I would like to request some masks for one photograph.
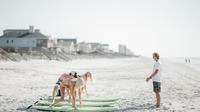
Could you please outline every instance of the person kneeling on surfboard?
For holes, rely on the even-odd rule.
[[[52,102],[54,103],[55,98],[57,90],[58,90],[58,88],[63,80],[67,79],[68,78],[77,78],[78,77],[76,72],[73,71],[68,74],[65,73],[61,75],[56,83],[56,85],[54,87],[52,95]],[[71,97],[69,97],[69,101],[71,101]],[[68,93],[69,95],[69,91],[67,91]]]
[[[81,92],[80,90],[83,86],[84,88],[85,82],[82,78],[78,77],[79,78],[75,78],[71,79],[73,78],[68,78],[62,81],[60,85],[61,97],[59,100],[49,106],[52,107],[61,102],[64,101],[65,95],[65,89],[69,89],[70,91],[71,96],[72,94],[72,106],[77,110],[78,108],[76,106],[76,91],[79,90],[78,92],[79,94],[79,100],[81,100]]]

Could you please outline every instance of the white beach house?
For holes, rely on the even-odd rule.
[[[84,42],[80,42],[79,44],[78,42],[77,50],[80,52],[89,53],[93,51],[92,48],[91,44]]]
[[[73,38],[72,39],[66,38],[59,38],[61,39],[57,39],[57,46],[56,44],[57,48],[59,48],[63,50],[67,53],[71,54],[76,53],[76,49],[77,39]]]

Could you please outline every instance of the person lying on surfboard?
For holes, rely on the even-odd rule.
[[[61,75],[58,79],[58,81],[57,81],[55,86],[54,87],[52,95],[52,102],[54,103],[55,98],[56,94],[57,91],[62,81],[68,78],[77,78],[78,77],[76,72],[73,71],[69,73],[70,74],[65,73]],[[71,97],[69,97],[69,101],[71,101]],[[69,91],[66,92],[69,94]]]
[[[87,79],[91,79],[92,81],[92,77],[91,73],[87,72],[86,74],[77,78],[72,78],[74,79],[68,78],[66,79],[61,82],[60,86],[61,94],[61,98],[57,101],[49,106],[52,107],[61,102],[64,101],[65,95],[65,90],[66,88],[68,92],[70,89],[70,95],[68,96],[72,96],[72,105],[74,108],[74,109],[78,110],[77,106],[76,105],[76,91],[78,90],[79,101],[80,105],[82,105],[81,96],[81,90],[85,87],[86,83],[89,80]]]

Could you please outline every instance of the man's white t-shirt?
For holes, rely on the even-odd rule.
[[[162,69],[161,71],[161,65],[159,61],[158,61],[156,62],[155,63],[153,69],[153,74],[156,70],[157,69],[158,69],[158,73],[153,77],[152,76],[152,81],[158,82],[162,82],[161,81],[160,77],[161,79],[161,73]]]

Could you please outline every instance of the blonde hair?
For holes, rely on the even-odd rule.
[[[91,72],[86,72],[85,75],[86,76],[86,80],[88,80],[89,77],[92,82],[93,80]]]

